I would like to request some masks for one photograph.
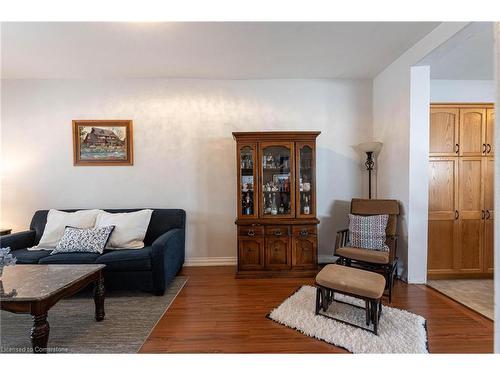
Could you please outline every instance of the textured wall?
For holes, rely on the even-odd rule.
[[[346,225],[347,202],[354,196],[362,195],[362,172],[359,156],[350,146],[371,138],[371,82],[362,80],[231,80],[130,80],[3,80],[2,85],[2,201],[1,224],[19,230],[27,227],[34,210],[43,208],[94,207],[177,207],[186,209],[188,217],[187,255],[188,259],[231,257],[236,256],[236,234],[234,223],[236,208],[235,144],[230,132],[265,130],[321,130],[317,152],[318,200],[320,224],[320,254],[327,255],[332,252],[334,231]],[[71,119],[110,119],[114,118],[134,120],[134,167],[73,167]]]

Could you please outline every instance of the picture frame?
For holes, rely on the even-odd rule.
[[[73,136],[73,153],[75,166],[129,166],[133,165],[133,125],[132,120],[72,120]]]

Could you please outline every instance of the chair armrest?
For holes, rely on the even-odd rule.
[[[388,245],[389,249],[389,261],[392,263],[396,258],[397,260],[397,248],[398,236],[396,235],[391,235],[386,237],[386,244]]]
[[[335,252],[338,248],[346,246],[348,241],[348,229],[342,229],[344,230],[337,231],[335,243],[335,250],[334,248]]]
[[[28,230],[26,231],[20,232],[3,236],[0,237],[0,246],[4,248],[5,247],[9,247],[13,250],[21,249],[31,247],[35,245],[34,243],[35,239],[36,231],[32,230]]]

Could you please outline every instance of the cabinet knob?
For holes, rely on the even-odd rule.
[[[277,230],[274,232],[275,236],[281,236],[282,234],[281,230]]]
[[[308,231],[306,229],[302,229],[299,233],[300,235],[304,237],[308,235]]]
[[[248,236],[255,236],[255,231],[253,230],[248,230]]]

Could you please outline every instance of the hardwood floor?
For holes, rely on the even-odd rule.
[[[346,353],[345,350],[303,335],[295,330],[285,327],[266,318],[266,314],[294,292],[301,285],[313,283],[313,279],[286,278],[260,279],[234,279],[235,267],[185,267],[181,273],[189,277],[187,284],[153,330],[141,349],[141,353],[283,353]],[[402,282],[396,282],[391,306],[405,309],[424,316],[427,320],[430,353],[491,353],[493,349],[493,322],[424,285],[408,285]]]

